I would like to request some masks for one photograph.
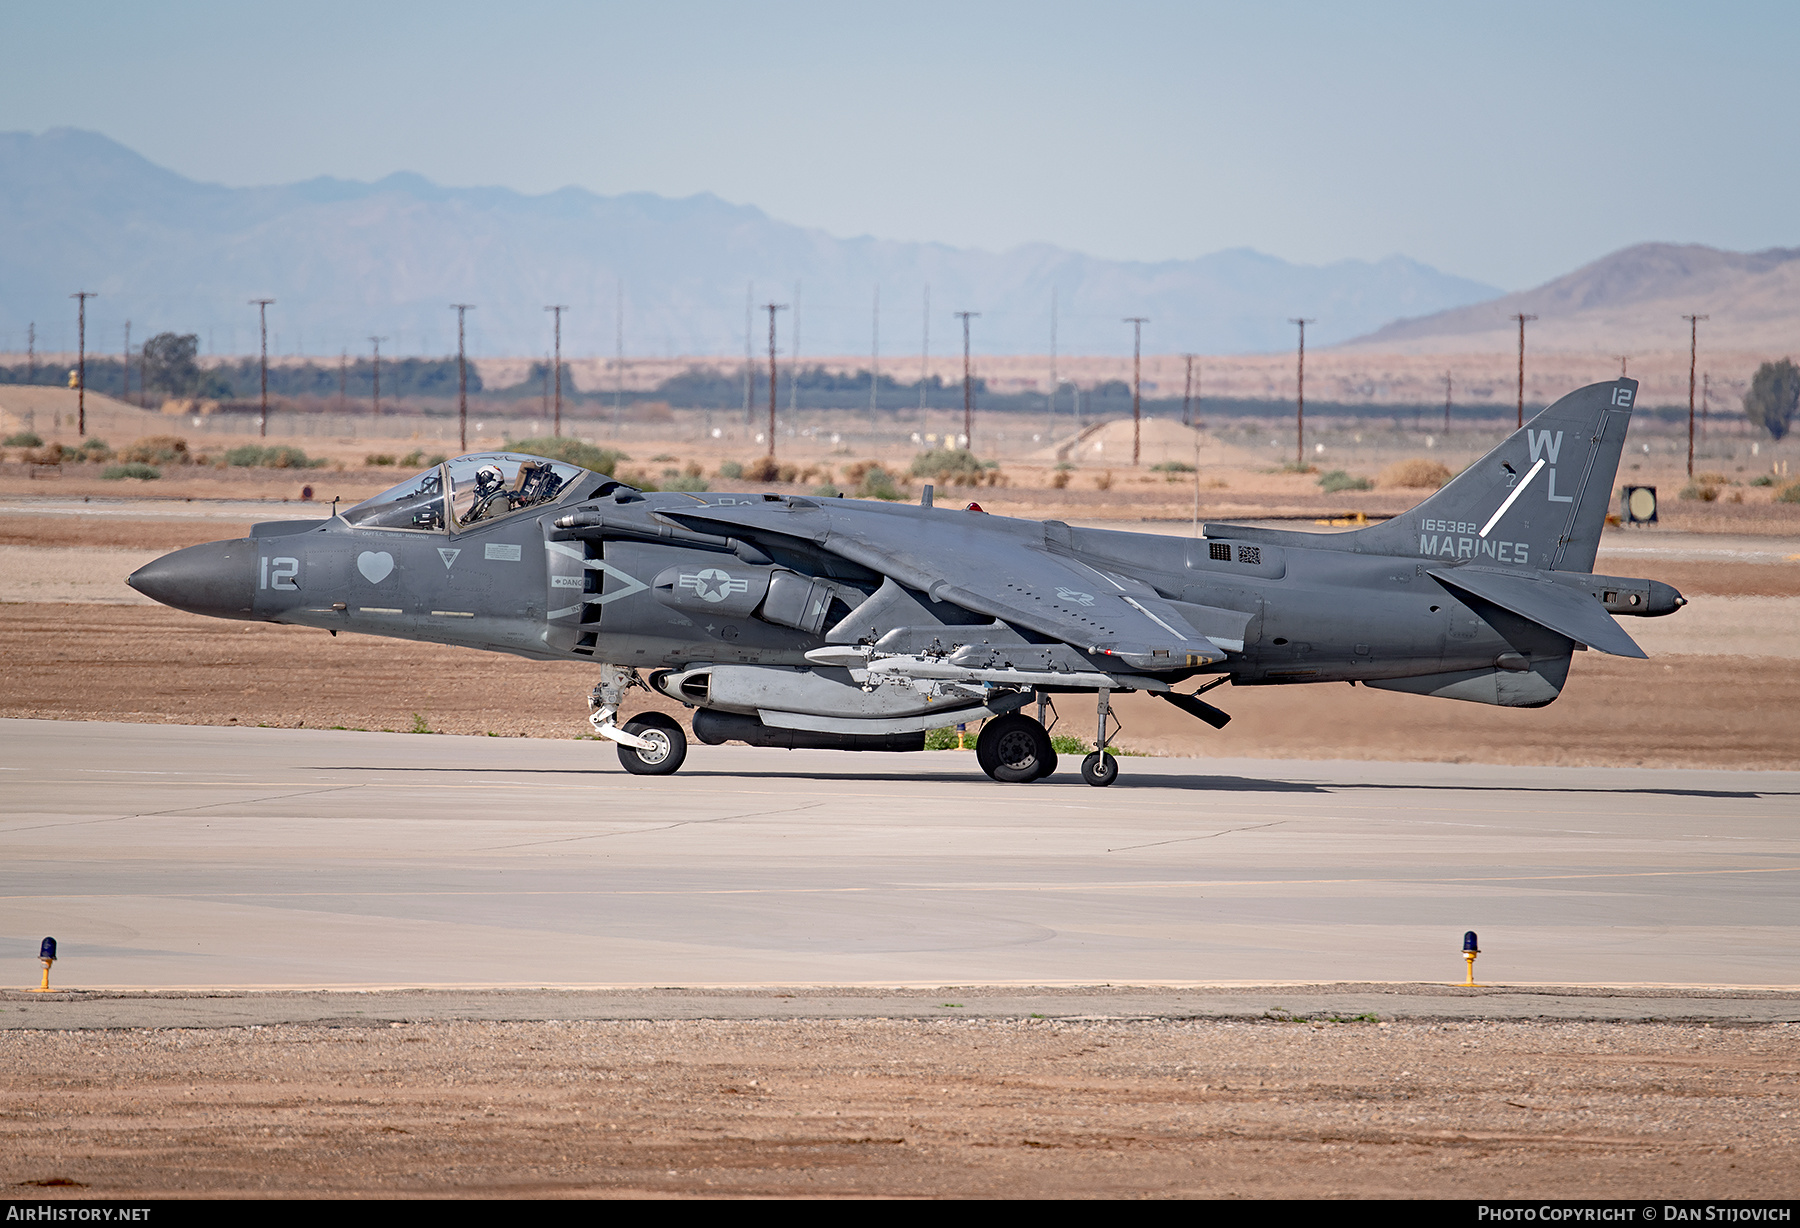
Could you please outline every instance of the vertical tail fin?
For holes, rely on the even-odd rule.
[[[1638,387],[1637,380],[1621,379],[1587,386],[1558,400],[1419,505],[1386,523],[1355,532],[1357,551],[1422,556],[1447,563],[1465,559],[1482,563],[1591,573]]]

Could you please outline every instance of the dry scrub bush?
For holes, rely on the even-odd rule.
[[[1099,476],[1094,479],[1095,489],[1102,491],[1106,491],[1110,490],[1113,484],[1114,478],[1113,472],[1109,469]]]
[[[1449,481],[1452,475],[1448,467],[1441,463],[1423,458],[1412,458],[1391,464],[1383,470],[1376,481],[1380,488],[1414,488],[1437,489]]]
[[[167,435],[156,435],[141,438],[129,445],[119,453],[119,459],[125,463],[164,464],[186,464],[192,461],[185,438]]]

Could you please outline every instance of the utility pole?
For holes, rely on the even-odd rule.
[[[127,319],[124,326],[124,335],[122,371],[123,373],[121,399],[129,403],[130,397],[130,378],[131,354],[130,337],[131,321]]]
[[[877,424],[877,409],[879,346],[879,284],[874,289],[872,320],[872,346],[870,376],[870,422],[872,439],[876,432]]]
[[[965,420],[963,446],[966,450],[973,451],[972,420],[973,397],[970,352],[970,319],[981,314],[965,311],[952,313],[963,320],[964,344],[964,398]]]
[[[746,291],[745,348],[743,403],[744,424],[747,431],[752,423],[752,394],[753,372],[752,337],[753,325],[753,282],[749,282]]]
[[[1690,323],[1690,371],[1687,476],[1693,479],[1694,467],[1695,409],[1697,346],[1697,322],[1709,319],[1708,315],[1690,314],[1681,317]]]
[[[27,380],[28,384],[35,382],[35,321],[28,324],[28,369]]]
[[[379,343],[386,338],[378,336],[371,336],[370,339],[373,345],[373,414],[379,418],[380,410],[379,385]]]
[[[775,453],[776,392],[777,388],[776,343],[776,313],[780,310],[787,309],[787,305],[770,302],[764,305],[769,314],[769,388],[768,411],[769,416],[767,441],[768,445],[767,455],[773,459]]]
[[[613,432],[615,439],[619,436],[621,428],[622,403],[625,362],[623,343],[623,284],[622,277],[616,280],[615,325],[615,390],[613,424]]]
[[[276,301],[271,299],[250,300],[251,305],[259,305],[259,321],[261,344],[261,391],[259,429],[259,437],[266,437],[268,410],[268,379],[266,307]]]
[[[1191,415],[1192,402],[1194,354],[1185,354],[1186,366],[1186,379],[1184,387],[1183,416],[1183,426],[1192,426]]]
[[[1298,318],[1289,318],[1288,322],[1296,324],[1299,329],[1298,364],[1297,369],[1297,442],[1296,463],[1303,471],[1305,467],[1304,446],[1304,330],[1307,323],[1316,321],[1316,319]]]
[[[1444,376],[1445,384],[1445,405],[1444,430],[1448,433],[1450,426],[1452,398],[1452,375],[1451,371],[1446,371]]]
[[[85,438],[85,302],[88,297],[97,297],[97,292],[78,292],[69,296],[76,297],[79,305],[77,386],[78,390],[78,434]]]
[[[1053,440],[1055,423],[1054,412],[1056,394],[1058,383],[1056,371],[1058,308],[1057,289],[1053,286],[1051,308],[1050,351],[1050,378],[1048,398],[1048,415],[1046,425],[1046,440]]]
[[[554,312],[554,357],[553,361],[555,394],[555,406],[553,436],[560,439],[560,431],[562,408],[562,385],[560,355],[560,319],[562,312],[568,309],[565,305],[545,306],[544,310]]]
[[[1141,325],[1149,320],[1143,317],[1129,317],[1122,322],[1134,323],[1133,410],[1134,435],[1133,458],[1133,465],[1137,466],[1140,462],[1141,413],[1140,408],[1141,340]]]
[[[929,283],[925,283],[923,294],[922,338],[921,357],[921,373],[919,387],[919,407],[921,418],[921,429],[926,424],[929,341],[930,291]]]
[[[1519,331],[1518,364],[1518,396],[1516,429],[1523,426],[1524,353],[1526,322],[1536,320],[1538,316],[1515,312],[1513,318],[1518,321]]]
[[[449,305],[458,312],[458,358],[459,380],[459,448],[462,453],[468,452],[467,424],[467,391],[465,337],[465,313],[476,305],[460,303]]]
[[[801,282],[796,280],[793,304],[793,337],[790,362],[790,429],[797,413],[798,384],[801,372],[799,366],[801,359]]]

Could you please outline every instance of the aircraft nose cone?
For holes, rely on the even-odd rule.
[[[255,538],[246,538],[204,544],[179,550],[155,560],[128,576],[126,581],[133,589],[163,604],[192,613],[223,618],[252,619],[257,560]]]

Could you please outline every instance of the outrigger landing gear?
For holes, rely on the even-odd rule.
[[[682,765],[687,749],[687,739],[679,723],[665,714],[652,712],[633,717],[621,730],[616,723],[617,712],[626,691],[634,686],[647,689],[633,669],[602,663],[601,679],[590,696],[590,721],[597,735],[617,743],[621,765],[631,774],[650,775],[672,774]]]
[[[1118,775],[1118,765],[1115,757],[1104,752],[1109,738],[1108,725],[1116,720],[1112,715],[1109,702],[1109,691],[1101,688],[1098,692],[1097,703],[1098,730],[1096,741],[1097,749],[1083,760],[1081,771],[1083,778],[1090,786],[1105,787],[1114,782]]]

